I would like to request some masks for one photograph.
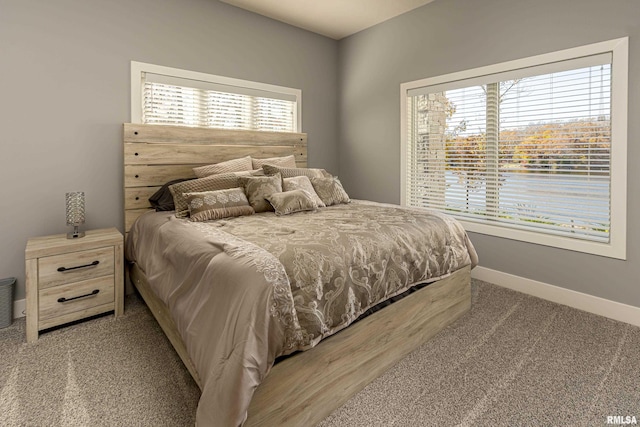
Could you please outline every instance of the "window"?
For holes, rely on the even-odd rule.
[[[402,201],[404,205],[434,208],[455,216],[471,231],[622,259],[626,258],[626,164],[627,42],[625,38],[404,84],[401,88],[402,106]]]
[[[159,66],[132,61],[132,123],[142,123],[174,125],[285,132],[298,132],[301,127],[300,118],[301,90]]]

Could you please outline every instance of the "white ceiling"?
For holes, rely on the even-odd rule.
[[[431,2],[432,0],[221,0],[221,1],[295,26],[338,40],[362,30]]]

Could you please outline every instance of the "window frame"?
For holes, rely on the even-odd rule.
[[[627,115],[628,83],[628,37],[616,39],[534,56],[424,79],[402,83],[400,87],[401,127],[401,206],[407,206],[408,177],[407,152],[410,135],[409,128],[411,119],[407,108],[410,90],[428,86],[438,85],[530,67],[605,53],[612,53],[611,70],[611,133],[610,162],[610,196],[611,222],[609,242],[595,242],[500,226],[461,218],[460,221],[467,231],[515,240],[625,260],[626,256],[627,212]]]
[[[298,89],[264,83],[251,81],[216,75],[193,71],[157,65],[135,61],[131,61],[131,123],[142,123],[144,87],[143,88],[144,73],[148,73],[162,75],[174,78],[193,80],[239,88],[238,93],[243,93],[241,89],[248,90],[254,90],[295,97],[296,107],[294,111],[294,128],[293,132],[302,132],[302,91]]]

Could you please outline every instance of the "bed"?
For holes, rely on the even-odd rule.
[[[470,306],[470,270],[477,262],[476,252],[459,224],[453,219],[434,212],[363,201],[355,201],[279,217],[269,212],[219,221],[197,222],[176,218],[173,212],[153,212],[147,199],[168,181],[195,176],[192,168],[249,155],[258,158],[294,155],[296,167],[306,167],[306,134],[296,133],[256,132],[149,125],[124,124],[124,201],[130,278],[202,391],[197,415],[198,425],[315,425],[387,369],[467,311]],[[443,232],[429,231],[429,242],[441,242],[433,248],[423,247],[418,235],[426,220],[441,224]],[[382,300],[402,298],[354,323]],[[331,283],[332,289],[320,289],[317,283]],[[338,267],[321,265],[330,258]],[[329,280],[317,278],[331,270]],[[401,251],[386,258],[385,251]]]

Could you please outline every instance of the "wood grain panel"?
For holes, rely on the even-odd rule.
[[[124,128],[124,142],[143,142],[155,144],[173,143],[200,144],[208,145],[217,144],[243,144],[256,146],[265,145],[307,145],[307,135],[303,133],[275,132],[221,129],[157,125],[148,125],[125,123]]]
[[[194,178],[193,167],[199,165],[166,165],[158,166],[136,165],[124,165],[124,178],[125,188],[153,186],[160,186],[169,181],[180,178]],[[129,206],[125,205],[125,209],[129,209]]]
[[[160,186],[155,186],[151,187],[143,187],[125,188],[125,206],[128,206],[129,209],[141,209],[150,207],[148,200],[155,192],[160,189]]]
[[[103,277],[65,285],[44,289],[39,291],[39,304],[40,324],[39,329],[43,329],[42,321],[55,318],[84,310],[93,307],[106,304],[110,304],[110,310],[114,310],[114,275]],[[68,299],[77,297],[91,293],[94,289],[100,291],[92,296],[75,299],[65,303],[57,302],[59,298],[63,297]]]
[[[146,213],[151,212],[154,210],[150,207],[146,209],[136,209],[126,210],[125,213],[125,230],[129,232],[130,228],[138,217]]]
[[[233,145],[198,145],[176,144],[153,144],[125,143],[124,148],[125,164],[130,165],[136,164],[141,165],[164,165],[171,164],[176,165],[181,164],[194,165],[198,164],[203,165],[215,163],[246,156],[250,156],[258,158],[264,158],[285,156],[293,154],[297,157],[295,161],[306,162],[306,151],[302,147],[273,145],[269,146]]]
[[[26,295],[26,338],[29,343],[36,341],[38,338],[38,326],[39,322],[38,309],[38,291],[37,287],[38,279],[38,259],[29,259],[28,256],[25,262],[25,273]]]
[[[124,314],[124,297],[125,293],[124,272],[124,244],[122,243],[113,247],[115,260],[114,269],[114,287],[115,291],[114,298],[115,298],[114,305],[114,315],[117,317]]]
[[[38,263],[39,288],[44,289],[50,287],[71,283],[107,275],[113,275],[114,271],[114,257],[113,246],[106,247],[39,258]],[[71,270],[61,271],[57,270],[62,267]],[[93,262],[98,262],[98,265],[92,265]],[[85,267],[77,268],[81,266],[87,266]]]
[[[66,234],[61,234],[32,238],[28,240],[25,252],[25,259],[34,259],[48,256],[87,250],[112,244],[122,244],[122,236],[116,228],[111,228],[87,230],[84,237],[77,239],[67,239]]]
[[[105,313],[114,310],[114,305],[111,301],[110,303],[94,306],[87,307],[81,310],[48,319],[42,319],[39,323],[39,329],[42,330],[67,323],[82,319],[99,314]]]

